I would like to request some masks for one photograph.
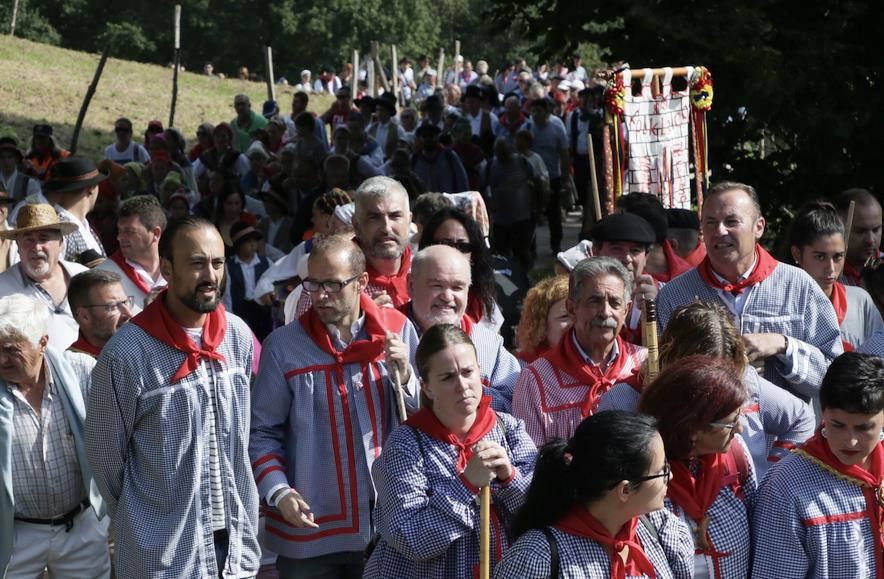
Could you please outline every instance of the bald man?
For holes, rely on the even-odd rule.
[[[470,260],[460,251],[445,245],[434,245],[417,252],[413,260],[408,285],[411,301],[400,308],[414,323],[420,335],[436,324],[445,323],[459,325],[470,337],[476,348],[483,383],[492,399],[492,406],[499,411],[511,413],[512,395],[521,370],[518,360],[504,347],[502,337],[484,326],[472,322],[465,314],[471,278]]]
[[[856,188],[846,190],[839,195],[835,203],[840,215],[846,226],[847,216],[851,200],[855,202],[855,209],[850,232],[845,233],[849,236],[849,241],[843,273],[841,282],[850,285],[861,286],[861,272],[868,262],[881,257],[880,247],[882,238],[882,207],[878,200],[867,190]]]

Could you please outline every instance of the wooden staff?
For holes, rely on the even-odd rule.
[[[391,47],[392,62],[391,83],[392,91],[398,102],[399,94],[399,69],[397,49],[396,45],[394,43]]]
[[[854,217],[855,205],[856,205],[855,201],[851,201],[848,208],[847,219],[845,225],[845,254],[849,248],[849,243],[852,229],[852,225]]]
[[[396,395],[400,423],[404,423],[407,419],[407,415],[403,390],[402,391],[401,380],[398,369],[394,364],[389,366],[390,370],[390,375]]]
[[[594,148],[591,130],[587,134],[587,141],[590,171],[592,193],[595,206],[595,211],[596,221],[600,221],[602,217],[599,191],[594,154]]]
[[[487,485],[481,488],[480,513],[480,560],[479,575],[480,579],[490,579],[490,505],[491,501],[490,490],[490,486]]]
[[[104,49],[92,81],[88,88],[79,112],[71,140],[69,149],[72,155],[76,153],[77,149],[79,135],[83,124],[88,107],[95,92],[109,54],[110,43]]]
[[[267,99],[275,101],[275,96],[274,73],[273,66],[272,47],[265,45],[264,49],[265,71],[267,75],[266,83],[267,85]]]
[[[174,62],[173,79],[172,96],[168,126],[173,128],[174,122],[178,92],[178,78],[180,66],[180,27],[181,5],[176,3],[174,14]]]
[[[656,306],[654,300],[644,300],[643,304],[644,308],[644,320],[642,321],[643,343],[647,350],[647,377],[648,381],[654,380],[659,373],[659,355],[657,329],[657,321]]]

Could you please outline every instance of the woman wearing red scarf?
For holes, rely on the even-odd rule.
[[[831,301],[836,313],[842,336],[844,351],[851,351],[863,344],[868,338],[884,325],[882,318],[869,294],[861,287],[845,285],[838,281],[845,266],[846,247],[844,227],[835,207],[828,202],[816,201],[805,204],[799,211],[791,225],[790,244],[791,255],[797,265],[806,271],[817,283]]]
[[[531,363],[559,342],[562,335],[571,327],[573,320],[566,307],[568,291],[568,275],[560,275],[555,277],[544,279],[529,290],[525,299],[517,331],[517,342],[519,350],[516,355],[523,367]]]
[[[869,579],[884,579],[882,528],[884,470],[884,361],[881,357],[851,352],[839,356],[828,369],[820,390],[822,425],[813,438],[770,471],[760,492],[753,522],[753,578],[764,579],[858,578]]]
[[[544,446],[540,453],[531,487],[514,529],[518,538],[495,570],[494,579],[544,579],[557,576],[569,579],[691,578],[693,570],[693,547],[687,526],[662,507],[671,473],[654,419],[650,416],[620,411],[611,411],[593,415],[582,422],[570,440],[555,439]]]
[[[704,356],[688,356],[665,368],[653,383],[645,388],[639,401],[639,410],[657,418],[660,433],[672,466],[673,477],[667,493],[666,508],[685,522],[692,529],[695,549],[694,579],[712,579],[746,578],[749,572],[751,510],[757,486],[756,477],[749,452],[739,434],[743,431],[741,416],[748,395],[733,364],[726,360]]]
[[[385,578],[450,579],[475,576],[478,568],[480,514],[477,500],[480,487],[490,484],[492,499],[490,530],[492,566],[508,547],[508,526],[522,504],[532,475],[536,449],[521,422],[506,414],[496,413],[489,407],[490,397],[484,397],[475,348],[468,337],[458,326],[440,323],[424,333],[416,354],[416,362],[421,378],[422,409],[392,433],[372,471],[377,492],[374,519],[380,535],[365,569],[364,578]]]

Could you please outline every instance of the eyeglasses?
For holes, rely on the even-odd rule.
[[[734,421],[730,423],[712,422],[708,423],[710,427],[715,428],[728,429],[726,430],[732,431],[735,429],[740,420],[742,413],[740,413]]]
[[[303,280],[303,288],[308,292],[314,293],[322,290],[329,294],[332,294],[341,292],[343,288],[361,276],[363,274],[358,274],[350,278],[342,281],[331,280],[321,281],[307,279]]]
[[[664,462],[663,468],[661,472],[657,474],[634,478],[630,482],[636,483],[643,482],[651,480],[658,478],[664,478],[667,484],[671,479],[672,471],[668,460]]]
[[[128,296],[127,299],[104,304],[84,305],[80,307],[87,308],[104,308],[107,313],[110,314],[117,310],[122,310],[124,306],[128,309],[132,309],[134,305],[134,296]]]
[[[441,239],[433,241],[433,244],[438,245],[445,245],[453,248],[463,253],[471,253],[473,250],[473,244],[469,242],[461,241],[450,239]]]

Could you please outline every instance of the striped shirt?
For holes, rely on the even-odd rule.
[[[647,515],[659,538],[655,539],[642,522],[635,527],[644,552],[654,567],[656,579],[693,579],[694,547],[688,527],[670,512],[661,509]],[[559,577],[565,579],[593,579],[611,577],[609,547],[587,538],[573,535],[555,528],[550,528],[559,554]],[[493,579],[549,579],[551,571],[551,559],[549,542],[540,530],[532,529],[517,539],[494,570]],[[649,576],[629,576],[628,579],[645,579]]]
[[[45,519],[67,514],[87,497],[77,456],[73,435],[56,386],[48,366],[45,365],[47,383],[44,387],[39,413],[33,408],[17,385],[7,384],[13,404],[12,443],[12,491],[15,498],[15,515],[19,517]]]

